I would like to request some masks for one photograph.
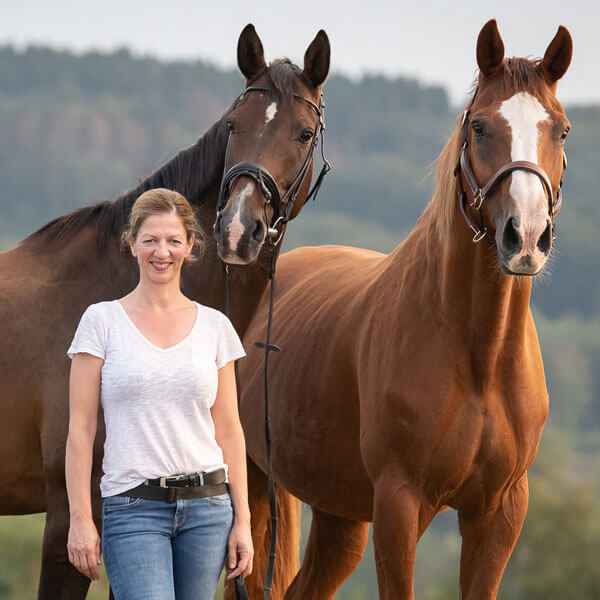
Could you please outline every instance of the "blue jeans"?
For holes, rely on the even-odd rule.
[[[119,496],[105,497],[103,504],[102,550],[108,578],[116,600],[213,600],[221,571],[226,557],[227,543],[233,520],[233,512],[229,493],[218,496],[181,500],[171,503],[161,501]]]

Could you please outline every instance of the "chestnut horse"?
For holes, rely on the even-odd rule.
[[[271,356],[269,376],[269,409],[272,437],[272,468],[277,485],[313,507],[312,526],[302,566],[285,594],[285,599],[329,599],[361,559],[372,520],[380,599],[412,600],[416,543],[435,515],[449,506],[457,510],[462,542],[460,582],[462,600],[495,599],[500,580],[521,529],[528,501],[527,472],[535,456],[548,409],[548,397],[538,339],[529,306],[532,277],[543,269],[553,243],[553,218],[558,210],[563,169],[563,142],[570,126],[555,94],[557,83],[569,66],[573,47],[570,35],[562,25],[540,61],[504,57],[504,48],[495,20],[484,25],[477,40],[478,90],[440,157],[435,195],[409,237],[389,255],[356,248],[329,246],[299,249],[279,257],[271,341],[283,350]],[[266,338],[267,292],[245,336],[250,358],[240,363],[241,413],[254,478],[267,471],[264,424],[262,352],[249,344]],[[264,484],[251,483],[255,546],[261,547],[267,521],[254,519],[265,512]],[[285,544],[298,542],[282,525],[280,533]],[[282,597],[281,586],[273,597]]]
[[[329,69],[330,47],[326,34],[321,30],[306,51],[303,70],[284,58],[266,66],[262,45],[252,25],[246,26],[238,41],[238,64],[247,81],[247,89],[195,145],[183,151],[131,191],[116,200],[81,209],[48,223],[13,249],[0,254],[0,328],[2,335],[0,350],[0,457],[0,514],[47,512],[38,598],[49,600],[85,598],[90,581],[69,565],[66,547],[69,516],[64,473],[64,461],[68,422],[68,376],[70,364],[65,353],[83,310],[91,303],[122,296],[136,285],[138,267],[129,252],[120,248],[120,236],[134,200],[146,189],[164,187],[180,190],[192,203],[202,228],[210,233],[203,256],[183,273],[182,289],[189,297],[212,307],[223,308],[222,266],[217,255],[212,230],[222,174],[240,160],[265,165],[283,195],[303,168],[308,175],[302,182],[290,218],[296,216],[305,200],[312,167],[313,137],[318,133],[321,88]],[[230,270],[231,319],[242,335],[268,281],[269,256],[273,250],[265,241],[274,210],[252,177],[239,174],[220,198],[220,229],[217,243],[222,259],[236,264]],[[100,528],[99,482],[104,432],[102,428],[96,439],[92,480],[94,516]]]

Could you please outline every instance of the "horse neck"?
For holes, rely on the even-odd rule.
[[[507,275],[499,269],[496,248],[485,241],[473,244],[471,232],[467,227],[457,206],[451,229],[451,234],[444,244],[440,242],[442,262],[442,268],[439,279],[441,307],[445,310],[452,328],[453,338],[471,348],[473,369],[485,380],[495,369],[499,358],[504,354],[522,346],[527,332],[527,321],[530,315],[529,303],[531,292],[531,278]]]
[[[452,352],[456,349],[469,349],[468,365],[483,387],[496,368],[501,355],[524,343],[531,290],[531,278],[509,276],[499,271],[495,249],[484,241],[474,244],[469,230],[463,220],[458,207],[447,240],[442,240],[438,234],[435,212],[430,205],[409,237],[389,257],[391,268],[384,276],[402,284],[402,293],[397,295],[396,315],[406,311],[406,306],[427,306],[415,317],[423,320],[422,331],[433,336],[442,332],[445,351]]]

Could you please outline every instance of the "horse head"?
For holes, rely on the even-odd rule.
[[[463,215],[475,233],[474,242],[484,238],[496,246],[500,266],[506,273],[520,275],[535,275],[543,269],[552,247],[554,236],[554,218],[560,209],[562,177],[566,164],[564,142],[570,127],[563,108],[556,98],[556,85],[569,66],[572,54],[572,41],[568,30],[561,25],[541,60],[534,61],[522,58],[504,58],[504,46],[494,19],[481,29],[477,44],[477,61],[480,70],[475,94],[463,116],[462,147],[457,171],[459,175]]]
[[[223,261],[233,264],[248,264],[255,261],[268,236],[279,237],[288,220],[296,217],[307,198],[312,174],[314,152],[323,127],[321,88],[329,72],[330,46],[326,33],[321,29],[306,51],[302,70],[287,59],[274,61],[268,67],[265,62],[262,44],[251,23],[241,33],[238,44],[238,65],[246,80],[246,87],[227,119],[229,138],[225,161],[225,171],[220,192],[215,229],[219,256]]]

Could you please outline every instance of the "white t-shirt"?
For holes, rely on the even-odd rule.
[[[226,468],[222,452],[215,439],[215,431],[210,409],[216,398],[219,368],[245,355],[241,342],[228,318],[218,311],[196,303],[198,313],[192,330],[181,342],[164,350],[149,342],[135,326],[120,303],[115,300],[90,305],[83,315],[67,353],[70,358],[77,353],[88,353],[104,360],[101,375],[100,397],[106,425],[101,492],[103,497],[115,495],[143,483],[145,479]]]

